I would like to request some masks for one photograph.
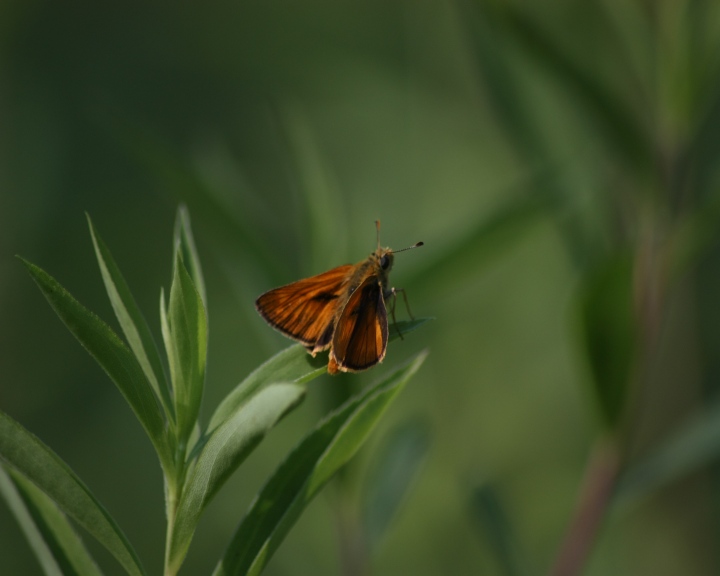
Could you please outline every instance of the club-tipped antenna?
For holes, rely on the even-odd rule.
[[[394,250],[391,252],[395,253],[393,254],[409,250],[415,248],[420,247],[424,245],[424,242],[420,241],[415,244],[405,248],[398,250]]]
[[[419,247],[424,245],[424,242],[420,241],[413,245],[399,250],[393,250],[390,252],[395,253],[402,252],[408,250]],[[380,220],[375,221],[377,233],[377,245],[379,251],[381,247],[380,243]]]

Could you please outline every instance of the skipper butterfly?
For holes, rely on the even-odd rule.
[[[313,357],[319,352],[330,349],[328,373],[363,371],[383,361],[388,341],[388,325],[386,299],[392,297],[391,315],[395,323],[394,309],[398,291],[402,293],[408,312],[412,318],[404,289],[389,287],[389,273],[392,268],[395,253],[422,246],[423,241],[397,251],[381,247],[379,239],[380,222],[376,221],[378,241],[377,248],[368,258],[358,263],[339,266],[321,274],[268,291],[257,299],[255,305],[259,313],[271,326],[287,336],[302,343]]]

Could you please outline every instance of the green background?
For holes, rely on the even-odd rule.
[[[119,4],[6,0],[0,4],[0,407],[58,451],[116,517],[152,574],[160,573],[164,542],[162,479],[150,445],[111,383],[56,318],[14,254],[40,265],[114,327],[83,213],[87,211],[110,248],[157,337],[159,287],[170,285],[173,221],[178,203],[188,204],[208,288],[210,339],[204,415],[247,373],[289,342],[266,326],[252,308],[256,295],[277,285],[364,258],[376,247],[374,220],[382,220],[381,244],[399,249],[423,239],[426,247],[397,256],[391,282],[406,289],[414,314],[437,319],[389,348],[384,366],[357,376],[324,377],[312,383],[305,404],[278,427],[218,496],[200,525],[183,572],[208,574],[254,494],[285,453],[348,387],[356,389],[425,346],[431,354],[340,484],[331,485],[301,519],[266,570],[268,575],[354,574],[341,568],[344,508],[360,507],[374,456],[394,430],[411,425],[430,441],[427,456],[389,529],[368,560],[373,575],[513,574],[546,572],[555,556],[579,496],[586,464],[598,439],[614,433],[628,471],[699,417],[707,425],[649,471],[650,481],[608,509],[588,562],[586,574],[718,574],[720,480],[714,462],[720,451],[714,408],[720,374],[720,268],[718,172],[720,145],[720,5],[711,0],[379,1],[126,2]],[[0,569],[7,574],[40,573],[7,508],[0,504]],[[513,538],[508,560],[497,537],[505,533],[471,505],[480,485],[501,505]],[[115,563],[97,552],[108,574],[120,573]]]

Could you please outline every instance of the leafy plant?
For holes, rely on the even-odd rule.
[[[718,37],[707,24],[716,21],[717,9],[712,2],[671,3],[673,10],[645,10],[641,2],[582,3],[585,25],[563,26],[559,11],[539,10],[530,2],[460,2],[479,78],[506,137],[523,162],[537,172],[566,164],[565,177],[532,191],[551,200],[547,208],[557,223],[577,273],[578,352],[585,357],[590,385],[588,399],[601,425],[588,462],[577,504],[550,573],[564,576],[582,573],[610,508],[644,498],[663,486],[699,470],[720,457],[716,406],[704,406],[673,434],[639,457],[634,454],[651,405],[650,398],[662,395],[677,400],[661,388],[662,375],[679,339],[663,349],[665,335],[674,331],[672,315],[682,292],[704,294],[706,282],[695,279],[717,259],[717,171],[711,177],[707,163],[717,163],[718,68],[700,64]],[[517,574],[524,565],[488,485],[481,485],[473,495],[474,512],[489,529],[489,540],[506,574]],[[592,142],[592,148],[564,147],[572,135],[555,116],[550,129],[536,97],[547,89],[555,105],[574,111],[569,124],[579,124],[583,142]],[[704,310],[693,300],[693,314],[715,328],[716,290]],[[691,380],[687,370],[681,370],[675,386],[685,388]],[[568,176],[580,166],[592,176],[579,180]],[[585,201],[578,189],[580,181],[594,190]],[[711,359],[717,356],[717,339],[707,345]],[[602,60],[612,63],[613,74],[606,74]],[[656,126],[672,127],[663,133]]]
[[[107,293],[125,338],[124,342],[107,324],[80,304],[56,280],[34,264],[22,260],[55,312],[114,382],[143,426],[158,456],[164,479],[167,525],[164,575],[177,575],[186,556],[202,513],[221,487],[274,426],[304,399],[305,383],[325,372],[326,358],[311,358],[300,345],[293,345],[268,360],[233,389],[218,406],[205,428],[198,420],[204,385],[208,332],[206,292],[186,210],[181,208],[176,223],[173,278],[168,298],[161,291],[160,306],[162,334],[166,359],[162,358],[149,329],[119,269],[89,218],[90,231]],[[47,446],[8,415],[0,411],[0,492],[19,522],[46,574],[101,574],[69,518],[87,531],[114,556],[129,575],[147,574],[125,533],[80,478]],[[356,453],[386,409],[426,358],[425,351],[346,402],[311,430],[274,472],[242,520],[217,567],[215,574],[259,574],[305,507],[334,474]],[[416,320],[395,326],[390,339],[418,328],[426,320]]]

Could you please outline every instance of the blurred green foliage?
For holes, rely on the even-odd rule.
[[[598,437],[609,438],[620,460],[616,507],[608,501],[587,562],[586,574],[716,574],[720,563],[716,550],[719,441],[713,425],[720,375],[720,225],[720,4],[711,0],[502,0],[228,3],[168,5],[150,1],[116,5],[5,0],[0,12],[0,406],[64,457],[114,514],[153,574],[162,566],[163,512],[154,499],[162,483],[151,448],[106,378],[57,322],[13,257],[17,252],[57,274],[62,284],[105,320],[111,319],[82,221],[87,210],[103,232],[145,316],[154,319],[156,285],[169,286],[172,218],[179,199],[190,207],[210,305],[209,380],[225,387],[205,390],[202,417],[260,361],[287,344],[257,317],[251,305],[258,294],[275,285],[363,258],[375,247],[373,220],[382,220],[382,244],[400,248],[422,239],[426,247],[397,256],[393,285],[406,288],[415,314],[439,319],[387,353],[392,365],[416,351],[418,338],[433,352],[386,422],[388,436],[416,417],[428,422],[429,451],[401,506],[368,559],[360,525],[375,455],[384,453],[383,433],[346,472],[334,498],[318,498],[267,567],[267,574],[336,574],[358,546],[372,574],[505,574],[508,566],[552,566],[587,479],[584,469]],[[374,376],[365,374],[317,380],[303,408],[288,417],[211,505],[187,559],[187,573],[208,573],[257,487],[322,412]],[[33,573],[37,565],[9,513],[0,507],[0,557],[8,573]],[[492,520],[475,521],[487,509],[510,525],[515,546],[487,532]],[[492,486],[493,507],[475,505],[485,486]],[[115,445],[112,459],[99,458],[100,446]]]

